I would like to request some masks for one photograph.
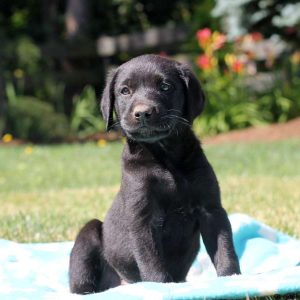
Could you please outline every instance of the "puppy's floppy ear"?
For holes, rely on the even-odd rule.
[[[106,80],[106,85],[103,92],[101,100],[101,110],[103,117],[103,118],[106,123],[106,129],[109,130],[112,126],[114,122],[113,119],[114,104],[115,100],[114,88],[117,75],[117,71],[112,71],[114,72],[109,73]]]
[[[178,69],[179,67],[180,76],[183,81],[185,88],[185,95],[186,99],[185,100],[184,113],[186,118],[192,123],[195,118],[200,115],[204,108],[205,100],[205,96],[199,81],[187,65],[179,64]]]

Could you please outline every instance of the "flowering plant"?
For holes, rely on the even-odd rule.
[[[212,32],[209,28],[205,28],[196,32],[196,34],[200,48],[202,49],[204,53],[200,55],[199,56],[197,60],[197,64],[202,70],[207,71],[212,71],[217,65],[218,61],[217,56],[214,55],[215,51],[222,48],[223,47],[225,42],[226,42],[226,36],[216,31],[213,34]]]
[[[300,113],[300,101],[298,96],[297,100],[291,90],[300,91],[299,79],[288,82],[281,80],[275,67],[276,60],[284,51],[285,45],[277,41],[266,40],[259,32],[250,33],[240,37],[234,41],[229,41],[227,36],[217,31],[211,31],[208,27],[197,31],[196,36],[201,52],[195,60],[198,70],[199,77],[204,84],[204,89],[208,98],[203,117],[196,119],[194,125],[197,133],[214,134],[230,130],[272,122],[279,122],[284,121]],[[290,58],[292,65],[300,64],[299,52],[295,52]],[[272,79],[272,84],[266,85],[259,79],[265,75]]]
[[[238,39],[232,44],[227,38],[227,36],[217,31],[213,32],[208,28],[203,28],[205,29],[198,30],[196,34],[199,46],[203,53],[198,56],[197,63],[200,69],[207,73],[215,72],[216,68],[220,68],[220,64],[223,63],[222,71],[228,74],[229,73],[241,74],[245,73],[253,73],[254,62],[256,55],[255,48],[263,41],[263,37],[260,33],[256,32],[246,35]],[[225,46],[233,48],[231,51],[225,51],[225,53],[219,52],[226,47]],[[269,59],[274,58],[275,55],[269,51]]]

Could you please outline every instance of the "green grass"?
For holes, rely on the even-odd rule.
[[[16,147],[0,147],[0,238],[10,239],[22,242],[35,241],[57,241],[73,239],[81,226],[88,220],[95,217],[103,219],[119,186],[120,180],[120,156],[123,145],[119,143],[110,143],[101,149],[94,144],[85,144],[50,146],[33,146],[32,154],[26,154],[26,146]],[[222,189],[223,203],[228,212],[240,212],[248,214],[268,224],[294,236],[300,237],[300,139],[281,142],[241,144],[228,144],[209,146],[204,146],[207,155],[215,169]]]

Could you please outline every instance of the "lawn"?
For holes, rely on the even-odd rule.
[[[95,144],[87,144],[44,146],[33,146],[31,150],[28,146],[15,146],[0,147],[0,238],[10,239],[22,242],[55,241],[72,240],[81,226],[88,220],[95,217],[103,219],[118,188],[120,180],[120,159],[122,144],[115,142],[100,147]],[[281,142],[213,145],[203,145],[208,157],[215,169],[221,186],[224,206],[229,213],[237,212],[246,213],[268,224],[294,236],[300,237],[300,140],[291,140]]]

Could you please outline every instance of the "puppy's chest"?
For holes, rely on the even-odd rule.
[[[159,203],[169,205],[169,203],[182,203],[182,202],[191,204],[195,202],[197,193],[197,186],[195,186],[195,181],[193,178],[193,174],[185,174],[179,171],[173,172],[166,170],[162,169],[158,169],[153,173],[155,174],[154,179],[149,182],[151,189],[156,191],[156,199]]]
[[[199,219],[199,215],[196,207],[178,207],[176,208],[170,208],[166,211],[162,210],[153,214],[152,219],[151,226],[156,232],[160,232],[163,242],[174,248],[174,250],[183,245],[188,245],[191,241],[192,237],[198,236],[200,228]]]
[[[153,185],[154,190],[156,190],[156,196],[150,200],[155,201],[156,210],[153,213],[152,223],[155,227],[160,228],[167,234],[176,227],[178,231],[187,230],[189,231],[193,229],[198,220],[199,212],[201,208],[201,204],[197,196],[197,189],[194,188],[193,183],[190,177],[179,174],[174,175],[170,172],[164,172],[164,174],[160,174],[160,176]]]

